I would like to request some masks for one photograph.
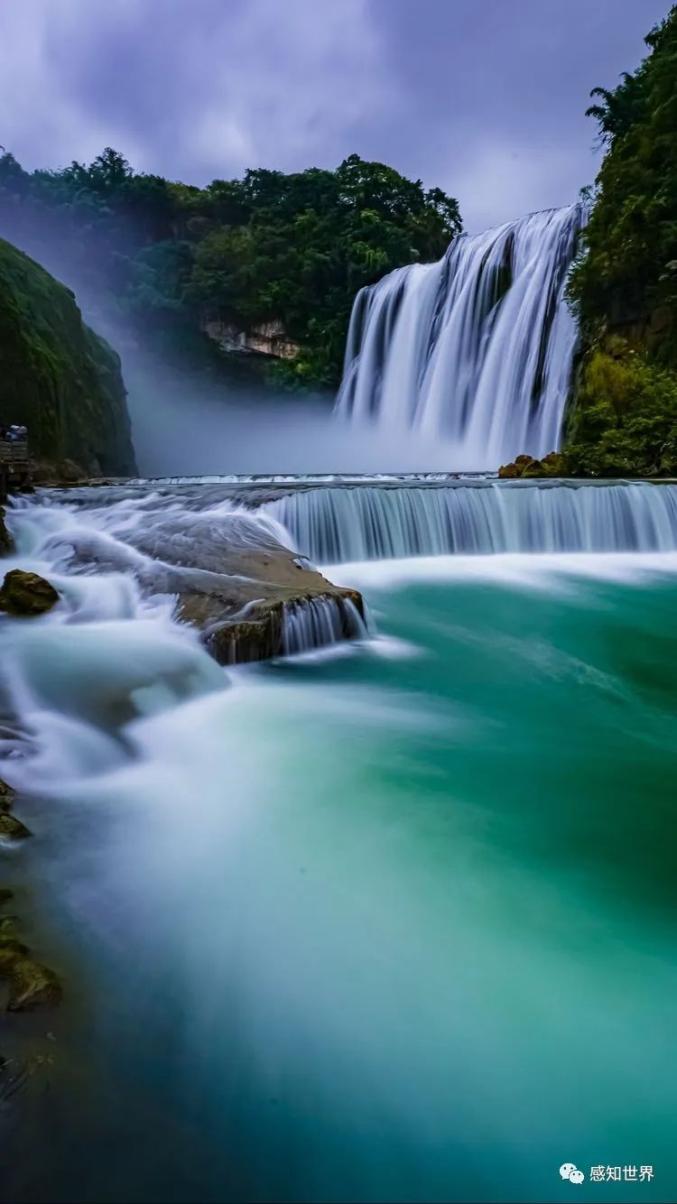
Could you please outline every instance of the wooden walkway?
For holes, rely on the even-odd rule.
[[[6,502],[9,491],[13,488],[20,488],[30,483],[30,469],[28,443],[24,441],[16,442],[8,442],[0,439],[0,503]]]

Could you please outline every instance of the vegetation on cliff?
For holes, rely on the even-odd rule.
[[[84,324],[72,293],[35,262],[6,242],[0,239],[0,420],[6,424],[24,423],[29,431],[31,454],[56,469],[68,459],[84,474],[133,472],[135,468],[120,364],[116,353]]]
[[[597,180],[582,254],[571,275],[569,293],[581,324],[584,348],[567,437],[567,450],[573,472],[579,475],[677,475],[677,109],[677,7],[672,7],[665,21],[646,37],[651,52],[634,73],[624,75],[616,90],[594,89],[596,103],[587,111],[598,120],[606,152]]]
[[[350,156],[334,171],[314,169],[289,174],[268,170],[250,170],[239,180],[217,180],[201,189],[134,172],[123,156],[108,147],[89,167],[75,162],[61,171],[24,172],[11,154],[0,155],[0,227],[51,267],[60,255],[66,277],[144,336],[163,346],[194,347],[207,320],[230,321],[244,330],[273,321],[281,323],[288,338],[302,345],[294,360],[276,365],[277,373],[286,383],[335,386],[339,381],[350,309],[357,290],[403,263],[438,258],[461,227],[457,202],[438,189],[427,190],[385,165]]]

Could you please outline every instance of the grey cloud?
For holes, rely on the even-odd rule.
[[[86,0],[2,0],[0,7],[0,138],[26,166],[58,166],[73,158],[90,159],[107,143],[121,149],[136,167],[199,183],[258,165],[293,170],[313,164],[333,166],[351,151],[390,162],[404,173],[444,187],[459,198],[467,227],[473,230],[545,206],[566,203],[595,175],[594,128],[584,115],[589,89],[598,83],[612,86],[621,70],[634,67],[643,53],[642,36],[664,12],[664,4],[649,0],[431,0],[133,0],[102,4]]]

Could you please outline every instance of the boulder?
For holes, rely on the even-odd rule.
[[[206,649],[221,664],[256,661],[277,656],[283,653],[283,631],[285,608],[299,607],[312,600],[335,599],[343,613],[346,602],[351,602],[363,618],[364,604],[359,591],[334,585],[296,553],[272,541],[261,547],[239,546],[233,540],[228,547],[220,546],[216,555],[213,549],[181,549],[184,571],[172,580],[169,588],[177,595],[179,619],[200,629]],[[196,566],[208,570],[191,575],[187,562],[192,553]],[[163,558],[174,554],[171,548],[162,548]],[[345,623],[344,638],[350,638],[349,625]]]
[[[498,471],[499,479],[515,479],[520,478],[529,479],[565,477],[569,475],[570,466],[565,454],[552,451],[541,459],[522,454],[517,457],[514,462],[501,466]]]
[[[7,838],[15,840],[24,839],[31,835],[30,830],[19,820],[8,811],[0,811],[0,838]]]
[[[61,1002],[62,994],[62,987],[57,975],[49,968],[35,961],[20,951],[26,949],[18,942],[13,942],[14,948],[4,951],[0,946],[0,974],[8,981],[9,989],[7,1004],[7,1011],[26,1011],[45,1006],[54,1006]]]
[[[4,780],[0,779],[0,813],[10,809],[14,800],[15,793],[12,789]]]
[[[49,582],[37,574],[16,569],[6,574],[0,592],[0,609],[14,616],[35,616],[43,614],[52,609],[59,599],[59,594]]]

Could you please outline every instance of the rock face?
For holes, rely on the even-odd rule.
[[[59,465],[70,459],[78,466],[80,476],[109,474],[126,475],[136,472],[119,358],[109,345],[84,324],[72,293],[31,259],[0,238],[0,420],[5,423],[22,423],[28,427],[31,454],[51,469],[53,475],[60,476]]]
[[[213,319],[205,322],[203,326],[204,333],[218,345],[220,349],[228,353],[251,352],[264,356],[285,359],[295,359],[301,346],[288,337],[281,321],[272,321],[252,327],[248,330],[243,330],[234,323]]]
[[[49,582],[37,574],[20,570],[13,570],[6,574],[0,592],[0,609],[13,616],[30,617],[40,615],[50,610],[59,601],[59,594]]]
[[[13,550],[14,546],[12,537],[6,525],[4,508],[0,507],[0,556],[8,554]]]
[[[569,467],[566,455],[562,453],[552,452],[539,460],[527,455],[519,455],[514,462],[501,466],[497,472],[500,479],[534,478],[551,478],[566,477],[569,473]]]

